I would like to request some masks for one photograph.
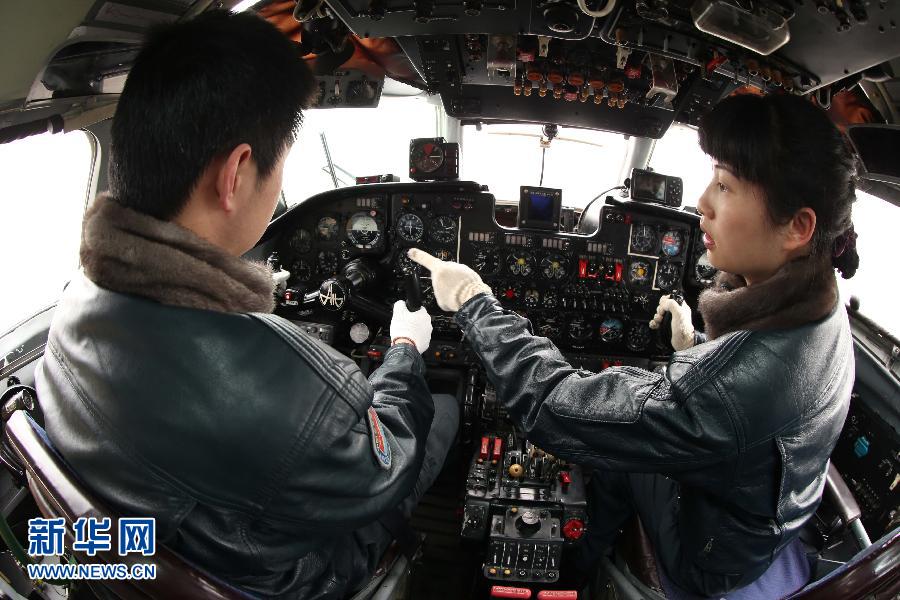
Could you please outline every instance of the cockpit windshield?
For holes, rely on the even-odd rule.
[[[290,206],[323,191],[355,185],[355,177],[390,174],[399,176],[401,181],[409,181],[407,176],[409,145],[409,139],[438,136],[440,108],[424,95],[413,96],[383,97],[377,108],[363,109],[327,109],[305,111],[303,124],[298,137],[286,161],[283,185],[286,203]],[[329,156],[334,169],[334,179],[329,164]]]
[[[541,124],[487,124],[462,126],[462,178],[488,185],[497,200],[518,203],[520,185],[530,185],[563,189],[562,205],[581,209],[595,196],[607,189],[622,183],[619,179],[628,144],[625,136],[614,133],[574,128],[559,128],[556,137],[547,144]]]

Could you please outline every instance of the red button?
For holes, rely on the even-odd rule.
[[[580,279],[585,279],[587,276],[588,263],[587,259],[579,259],[579,263],[578,270]]]
[[[290,291],[285,291],[283,297],[285,302],[290,302],[292,299],[292,292]]]
[[[505,290],[504,295],[507,299],[513,299],[515,295],[515,292],[513,288],[507,288],[509,289]]]
[[[368,358],[375,360],[381,360],[383,354],[381,351],[375,350],[368,350],[367,353]]]
[[[571,482],[571,477],[568,471],[561,471],[559,474],[559,478],[562,484],[565,485],[569,485]]]
[[[538,593],[537,600],[577,600],[578,596],[577,591],[571,590],[543,590]]]
[[[584,532],[584,525],[582,521],[578,519],[569,519],[563,526],[563,536],[570,540],[577,540],[581,538]]]
[[[481,445],[479,453],[479,459],[483,460],[487,459],[489,451],[489,439],[486,435],[481,438]]]
[[[532,595],[531,589],[506,586],[492,586],[491,591],[491,597],[496,598],[513,598],[530,599]]]

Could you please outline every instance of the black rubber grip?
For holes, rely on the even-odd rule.
[[[405,278],[406,302],[407,309],[411,312],[417,312],[422,306],[422,301],[421,290],[418,275],[415,271],[410,271]]]

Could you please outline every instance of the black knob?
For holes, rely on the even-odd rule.
[[[405,275],[406,308],[411,312],[417,312],[422,306],[422,300],[421,289],[418,275],[415,270],[412,270]]]

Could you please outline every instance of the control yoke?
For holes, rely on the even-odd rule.
[[[365,314],[382,323],[387,323],[391,321],[392,313],[391,309],[364,296],[363,292],[377,279],[375,273],[369,264],[362,259],[355,259],[346,264],[339,275],[328,279],[323,282],[318,290],[305,294],[303,300],[304,305],[317,303],[323,308],[329,311],[338,312],[345,310],[352,310]]]

